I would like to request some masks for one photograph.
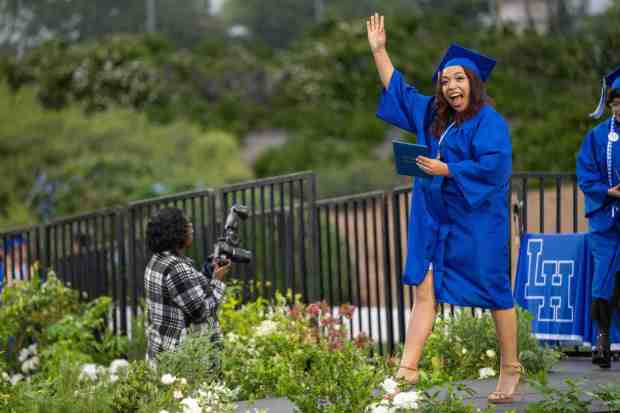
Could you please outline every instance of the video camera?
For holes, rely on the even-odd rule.
[[[219,238],[215,244],[213,253],[210,258],[212,258],[212,263],[220,265],[227,261],[238,263],[249,263],[252,259],[252,251],[239,248],[240,242],[238,231],[240,221],[247,219],[249,210],[247,206],[234,204],[230,209],[224,224],[224,232],[223,236]]]

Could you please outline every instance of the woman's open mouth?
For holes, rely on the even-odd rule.
[[[456,92],[449,94],[448,98],[451,105],[452,106],[456,108],[461,106],[465,103],[464,102],[463,94],[459,92]]]

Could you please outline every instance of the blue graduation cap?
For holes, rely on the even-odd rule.
[[[449,47],[437,68],[433,76],[433,82],[437,82],[438,76],[441,71],[448,67],[457,66],[461,66],[470,70],[473,72],[484,82],[488,79],[496,64],[496,60],[470,49],[465,48],[453,42]]]
[[[620,88],[620,65],[611,72],[604,77],[603,76],[602,83],[601,94],[597,108],[589,116],[593,118],[600,118],[603,114],[605,110],[605,106],[607,94],[607,91]]]

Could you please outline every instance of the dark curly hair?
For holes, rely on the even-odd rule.
[[[609,106],[614,99],[620,97],[620,88],[616,88],[609,90],[606,102],[607,106]]]
[[[160,253],[166,251],[176,252],[183,247],[187,238],[188,234],[187,226],[189,222],[184,215],[182,209],[171,207],[167,207],[159,210],[152,216],[147,226],[146,233],[146,240],[148,248],[154,253]]]

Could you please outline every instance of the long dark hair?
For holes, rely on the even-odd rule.
[[[492,100],[486,93],[485,85],[479,77],[467,68],[463,68],[470,84],[470,90],[469,103],[464,112],[456,112],[451,106],[444,96],[442,91],[441,80],[442,73],[439,74],[436,86],[436,92],[434,102],[435,116],[431,125],[431,131],[434,136],[438,137],[444,132],[450,121],[454,121],[457,125],[475,116],[482,108],[486,104],[493,104]]]

